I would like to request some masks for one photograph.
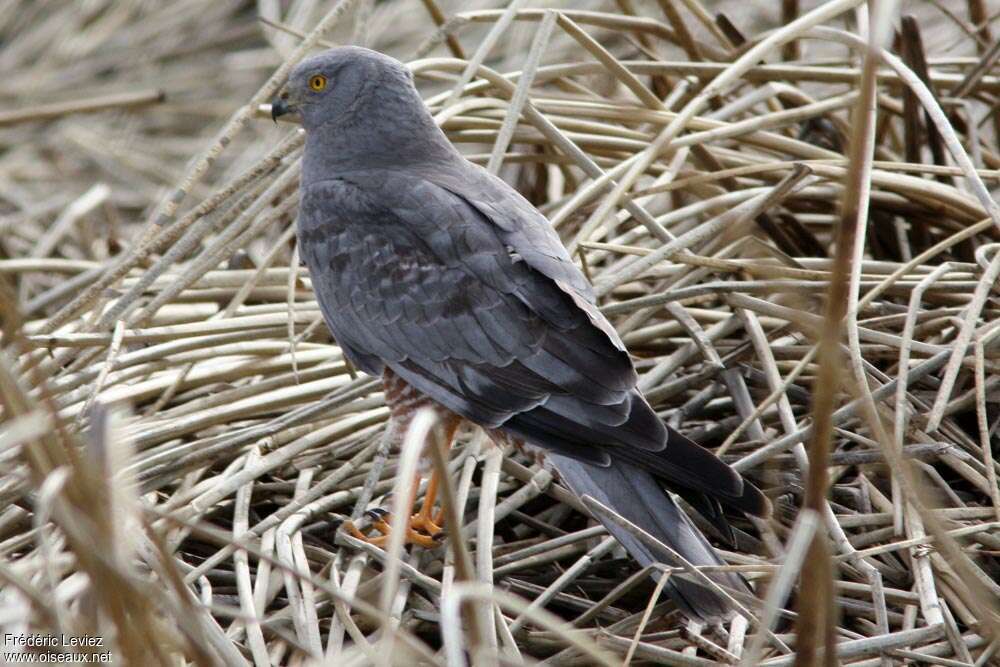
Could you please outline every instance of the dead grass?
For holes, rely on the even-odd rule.
[[[0,97],[18,101],[0,115],[0,406],[0,624],[4,633],[97,636],[126,664],[525,664],[852,664],[992,665],[1000,648],[1000,494],[993,451],[1000,440],[1000,244],[997,22],[977,0],[932,2],[914,19],[868,17],[860,0],[781,4],[784,28],[767,31],[738,12],[717,19],[709,2],[604,3],[591,9],[541,10],[516,1],[499,10],[409,2],[15,2],[0,17]],[[330,340],[292,244],[302,137],[293,126],[271,127],[265,106],[293,64],[317,47],[354,41],[406,56],[442,128],[474,160],[505,176],[549,216],[594,283],[604,308],[635,355],[644,391],[664,418],[713,449],[763,488],[776,504],[773,522],[741,522],[724,557],[758,592],[731,622],[713,628],[685,621],[592,518],[593,503],[570,496],[548,472],[468,431],[449,455],[432,448],[451,480],[444,491],[450,539],[437,550],[374,549],[336,530],[344,519],[409,496],[404,479],[436,425],[418,420],[401,453],[385,450],[385,413],[378,381],[354,374]],[[957,25],[950,39],[920,37],[941,16]],[[699,576],[672,562],[670,576]]]

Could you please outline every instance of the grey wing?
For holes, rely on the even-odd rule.
[[[493,225],[495,232],[509,249],[523,259],[534,270],[548,279],[561,290],[565,292],[617,349],[625,351],[625,347],[615,330],[597,308],[593,290],[587,279],[572,261],[562,242],[548,221],[537,209],[499,178],[471,164],[470,168],[459,172],[446,170],[428,174],[428,178],[464,201],[477,211]]]
[[[706,451],[680,441],[668,449],[666,428],[635,388],[636,376],[631,360],[610,324],[595,307],[587,283],[541,215],[501,182],[466,183],[475,196],[472,200],[419,175],[390,172],[366,172],[309,186],[303,197],[298,238],[321,308],[338,342],[370,366],[383,364],[440,404],[482,426],[503,429],[539,446],[601,465],[609,465],[612,454],[694,490],[738,501],[745,493],[742,478]],[[474,180],[479,171],[464,174]]]
[[[444,406],[486,427],[499,427],[522,415],[524,428],[545,429],[552,447],[569,449],[582,458],[607,462],[598,443],[660,450],[666,435],[652,411],[632,410],[635,401],[645,404],[634,390],[636,375],[626,352],[581,309],[573,296],[530,266],[516,250],[511,250],[488,220],[465,201],[424,179],[393,173],[366,174],[312,185],[304,193],[299,222],[300,248],[324,314],[338,342],[369,366],[383,364]]]

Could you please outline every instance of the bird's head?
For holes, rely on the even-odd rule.
[[[339,47],[324,52],[304,60],[293,69],[285,86],[279,97],[272,101],[271,114],[273,119],[288,114],[298,114],[306,130],[352,115],[376,97],[395,91],[413,91],[412,77],[405,65],[390,57],[362,47]]]
[[[326,178],[336,170],[453,160],[456,152],[438,127],[415,87],[412,75],[406,66],[391,57],[361,47],[339,47],[319,54],[303,61],[294,68],[282,93],[272,103],[272,117],[296,113],[307,134],[303,162],[304,181]]]

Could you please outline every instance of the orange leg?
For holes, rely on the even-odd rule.
[[[437,546],[443,536],[443,511],[433,512],[436,503],[440,482],[440,476],[436,467],[429,478],[424,497],[419,511],[409,517],[406,528],[407,536],[404,544],[415,544],[428,548]],[[369,536],[360,531],[351,520],[344,523],[344,527],[355,537],[366,542],[382,548],[387,544],[391,530],[391,519],[380,518],[372,524],[372,528],[383,534],[379,536]],[[445,433],[449,448],[458,425],[458,419],[451,419],[446,426]],[[412,488],[412,495],[409,505],[414,507],[420,478],[419,473]]]
[[[365,542],[384,549],[388,543],[392,527],[383,519],[379,519],[372,524],[373,528],[383,534],[379,536],[368,536],[361,532],[351,520],[345,522],[344,526],[354,537]],[[415,544],[427,548],[433,548],[439,544],[437,537],[432,536],[416,531],[411,525],[407,527],[407,537],[404,544]]]
[[[430,536],[435,537],[441,533],[442,529],[438,522],[441,521],[441,517],[432,517],[432,510],[436,500],[440,480],[440,476],[436,467],[430,476],[421,509],[415,514],[411,518],[410,524],[412,528]]]

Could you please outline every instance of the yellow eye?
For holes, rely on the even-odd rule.
[[[309,80],[309,86],[312,90],[316,92],[320,92],[324,90],[327,84],[327,78],[322,75],[313,75]]]

